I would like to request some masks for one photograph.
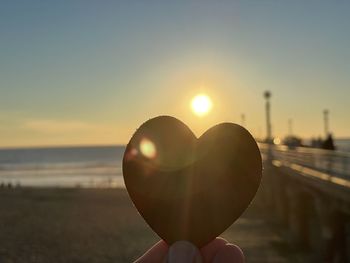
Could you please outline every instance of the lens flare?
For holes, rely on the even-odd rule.
[[[143,155],[148,158],[153,159],[156,155],[157,152],[154,143],[150,140],[146,138],[143,138],[140,142],[140,150]]]
[[[212,103],[210,97],[204,94],[198,94],[200,95],[196,95],[192,100],[191,104],[193,113],[201,117],[207,114],[208,114],[212,107]]]

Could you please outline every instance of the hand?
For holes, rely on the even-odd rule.
[[[141,257],[134,263],[205,263],[244,263],[244,257],[243,253],[239,247],[235,245],[228,243],[225,239],[221,238],[217,238],[199,250],[191,243],[187,241],[180,241],[176,242],[170,247],[163,241],[158,242]]]

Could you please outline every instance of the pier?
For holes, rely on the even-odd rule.
[[[269,144],[259,144],[262,153],[264,165],[264,175],[259,195],[262,205],[271,212],[270,220],[281,225],[287,240],[290,244],[299,248],[309,254],[311,261],[326,262],[350,262],[350,154],[325,150],[301,147],[292,148]]]

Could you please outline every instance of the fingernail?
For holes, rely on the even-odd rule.
[[[198,255],[199,257],[199,252],[197,248],[191,243],[187,241],[177,241],[172,245],[170,246],[168,254],[168,263],[181,263],[179,262],[186,263],[191,263],[197,261]]]

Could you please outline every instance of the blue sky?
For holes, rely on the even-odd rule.
[[[265,137],[263,90],[269,89],[272,93],[272,110],[273,134],[282,137],[288,133],[288,119],[292,117],[294,133],[306,138],[323,135],[322,111],[325,107],[330,110],[330,127],[336,137],[350,136],[350,109],[348,102],[350,95],[350,4],[344,1],[175,1],[87,1],[3,1],[0,6],[0,147],[17,146],[79,144],[125,144],[133,132],[142,122],[157,115],[168,114],[180,118],[192,128],[198,135],[213,124],[223,121],[240,122],[241,113],[245,114],[247,128],[256,136]],[[193,115],[189,107],[191,98],[199,92],[205,92],[213,99],[213,111],[204,118],[199,118]]]

